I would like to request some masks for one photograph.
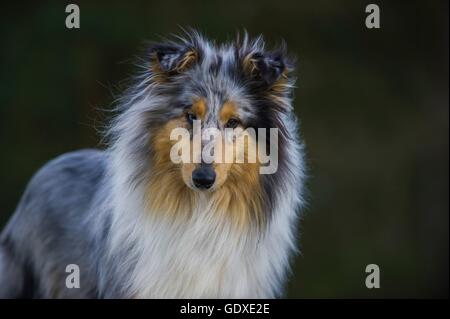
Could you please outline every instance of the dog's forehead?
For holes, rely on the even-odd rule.
[[[197,82],[201,89],[191,91],[187,94],[185,99],[194,104],[200,101],[203,106],[206,117],[205,120],[217,120],[221,115],[223,113],[226,106],[233,105],[235,111],[241,118],[245,118],[252,114],[252,104],[242,88],[237,87],[231,82],[211,78],[206,80]]]
[[[236,61],[231,53],[227,51],[214,51],[210,50],[202,59],[199,64],[194,67],[191,72],[191,77],[194,84],[198,87],[199,91],[205,95],[212,96],[223,99],[233,97],[238,97],[243,89],[242,85],[239,85],[237,78]]]
[[[210,49],[199,64],[189,72],[189,84],[185,86],[184,97],[193,101],[202,99],[205,104],[207,114],[211,117],[219,117],[221,110],[226,103],[230,102],[234,104],[238,113],[244,118],[251,110],[251,105],[245,85],[239,79],[237,62],[231,49],[222,48],[217,50]]]

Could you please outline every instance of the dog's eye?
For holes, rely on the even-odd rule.
[[[238,119],[234,118],[230,118],[232,119],[229,119],[227,123],[225,125],[226,128],[236,128],[239,124],[240,123]]]
[[[194,120],[198,119],[197,118],[195,114],[190,112],[186,113],[186,118],[188,122],[192,124]]]

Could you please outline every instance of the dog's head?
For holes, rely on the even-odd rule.
[[[291,99],[294,81],[290,74],[293,69],[292,60],[287,57],[284,45],[274,50],[267,50],[262,38],[249,39],[247,35],[233,42],[219,46],[192,32],[182,39],[150,45],[142,76],[127,98],[131,105],[115,126],[122,130],[117,135],[128,150],[129,157],[135,159],[139,153],[145,155],[149,163],[148,178],[153,210],[175,211],[180,210],[180,202],[193,204],[196,193],[215,198],[216,208],[232,206],[244,216],[260,209],[262,198],[274,196],[271,188],[280,178],[279,171],[283,169],[283,165],[286,141],[296,128],[284,125],[293,118]],[[261,175],[261,167],[267,164],[260,156],[266,154],[275,149],[278,161],[277,169],[269,175]],[[142,180],[142,170],[133,173],[133,179]],[[272,141],[270,129],[277,129],[277,139]],[[145,161],[141,156],[137,165],[141,170]],[[145,151],[141,147],[146,138]]]
[[[187,38],[179,41],[153,45],[150,50],[149,65],[155,90],[167,99],[167,112],[161,112],[165,117],[153,131],[151,145],[158,159],[164,158],[162,165],[162,169],[178,170],[186,186],[195,191],[215,191],[227,183],[236,184],[248,182],[250,186],[259,183],[259,168],[261,164],[258,154],[258,139],[262,137],[258,132],[259,128],[269,129],[274,128],[281,129],[280,113],[290,111],[290,97],[293,83],[290,74],[293,67],[292,61],[287,58],[284,47],[271,51],[265,50],[262,38],[251,40],[245,35],[242,41],[218,47],[196,34],[192,34]],[[190,140],[181,141],[174,138],[172,131],[177,128],[182,128],[189,132]],[[188,153],[181,162],[173,163],[174,147],[178,142],[178,152]],[[206,153],[213,157],[209,160],[205,160]],[[270,131],[265,131],[268,143]],[[238,158],[244,158],[244,163],[239,162]],[[166,157],[172,155],[171,160]]]

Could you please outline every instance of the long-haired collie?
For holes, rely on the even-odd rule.
[[[106,130],[107,150],[82,150],[62,155],[45,165],[30,181],[11,219],[1,234],[0,251],[0,297],[18,298],[270,298],[282,296],[291,255],[295,252],[297,220],[303,202],[304,166],[302,146],[298,134],[298,124],[292,106],[294,80],[292,73],[294,66],[283,45],[273,50],[266,49],[262,37],[251,39],[246,34],[229,43],[219,45],[190,30],[185,35],[151,45],[141,63],[140,73],[118,103],[117,114]],[[213,146],[222,145],[207,152],[213,158],[203,158],[204,150],[210,143],[201,132],[211,128],[223,136],[211,138]],[[173,138],[175,129],[187,131],[188,139]],[[249,161],[251,145],[257,145],[256,161]],[[248,130],[255,131],[238,144],[239,135]],[[242,132],[231,136],[226,134],[227,129]],[[220,161],[219,153],[232,161]],[[243,153],[244,161],[236,160]]]

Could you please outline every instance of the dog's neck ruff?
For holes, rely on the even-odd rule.
[[[112,175],[113,185],[111,200],[113,206],[111,230],[109,240],[109,256],[120,257],[117,270],[126,281],[123,294],[130,297],[147,298],[266,298],[278,296],[281,292],[281,285],[287,269],[289,253],[296,248],[292,231],[295,226],[295,209],[298,199],[285,193],[285,200],[279,200],[270,221],[263,230],[252,228],[243,231],[216,211],[206,195],[199,195],[191,211],[185,214],[190,218],[167,218],[159,212],[148,212],[145,207],[145,189],[142,185],[131,187],[128,182],[130,175],[125,166],[121,165],[120,169],[116,169]]]

